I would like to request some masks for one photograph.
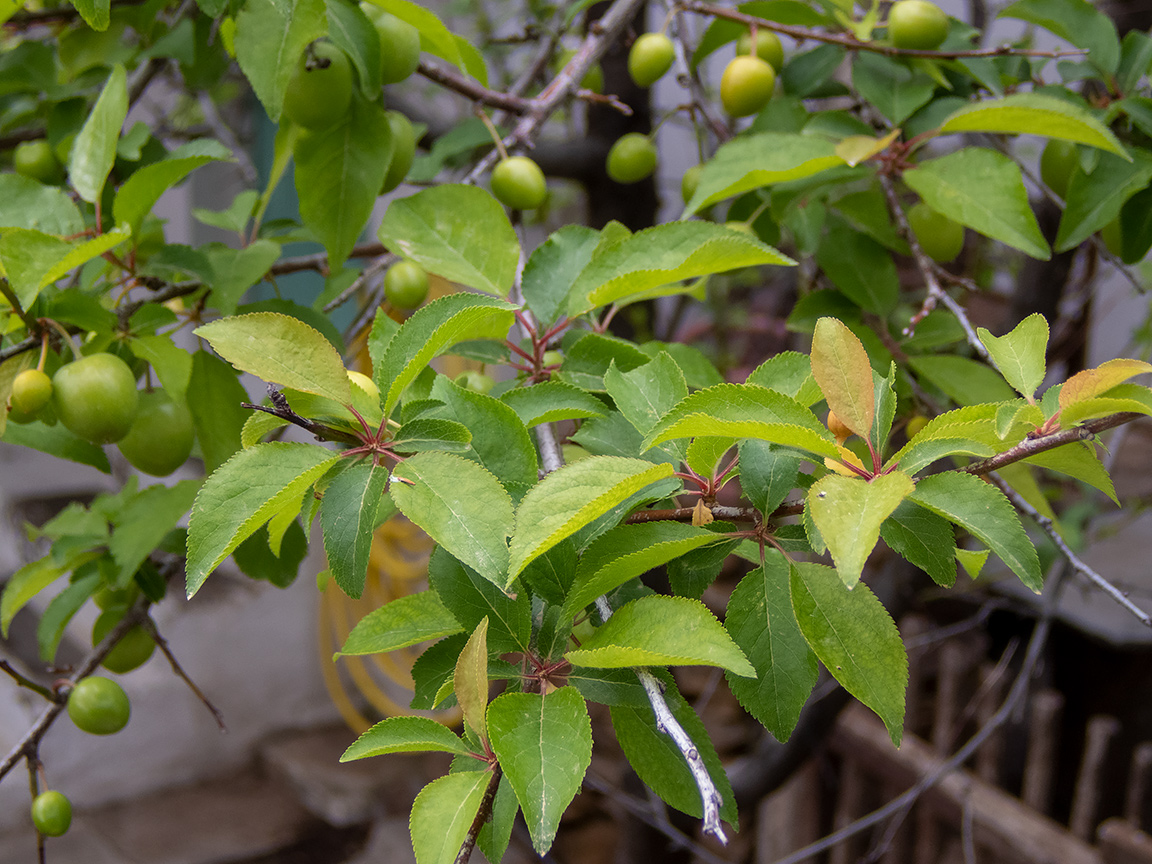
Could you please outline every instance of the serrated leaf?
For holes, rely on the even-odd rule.
[[[441,723],[428,717],[416,716],[388,717],[359,736],[357,740],[347,748],[340,758],[341,763],[392,753],[409,752],[444,752],[467,756],[472,752],[457,735]]]
[[[231,315],[235,313],[237,305],[247,290],[262,280],[282,253],[280,244],[268,239],[259,239],[239,250],[218,245],[208,246],[207,251],[213,273],[212,296],[213,305],[224,315]]]
[[[802,179],[845,163],[835,154],[835,142],[813,136],[767,132],[740,136],[722,145],[710,161],[704,164],[695,193],[686,206],[682,218],[698,212],[710,204],[768,185]]]
[[[931,100],[936,84],[930,76],[914,69],[899,59],[886,57],[870,52],[862,51],[857,53],[852,62],[852,83],[861,96],[870,103],[894,126],[902,123],[911,115]]]
[[[586,458],[564,466],[548,475],[525,495],[516,512],[516,524],[511,543],[511,563],[506,584],[510,584],[530,562],[567,537],[571,536],[650,484],[673,475],[672,465],[657,465],[638,459],[604,456]]]
[[[908,363],[917,374],[938,388],[959,405],[967,406],[985,403],[1010,401],[1015,398],[1013,390],[1005,384],[1004,377],[986,365],[970,358],[947,354],[909,356]]]
[[[33,229],[50,235],[67,236],[77,234],[83,230],[84,224],[78,208],[63,188],[47,186],[29,177],[14,173],[5,173],[0,176],[0,227]]]
[[[111,474],[111,469],[107,457],[102,447],[80,438],[69,431],[60,424],[48,426],[38,420],[28,424],[8,423],[0,440],[5,443],[31,448],[64,459],[93,467],[106,474]]]
[[[433,550],[428,567],[429,584],[459,623],[468,630],[475,629],[483,619],[488,619],[487,640],[493,653],[522,652],[530,652],[531,624],[532,615],[530,596],[524,591],[511,597],[470,568],[464,566],[441,547]]]
[[[330,571],[337,584],[349,597],[358,598],[363,592],[369,560],[377,513],[389,479],[388,469],[367,459],[350,466],[340,473],[325,487],[320,508],[320,515],[324,546]]]
[[[1011,332],[1001,337],[995,337],[985,328],[977,328],[977,334],[988,351],[993,362],[1009,384],[1031,402],[1046,373],[1046,351],[1049,333],[1047,321],[1040,313],[1033,313],[1020,322]]]
[[[506,693],[493,700],[488,709],[488,731],[492,747],[506,776],[515,791],[536,851],[542,855],[551,847],[562,814],[578,791],[591,759],[592,746],[591,725],[583,697],[572,687],[562,687],[546,695],[523,693]]]
[[[308,44],[326,33],[328,24],[324,0],[248,0],[237,14],[234,42],[237,62],[272,121],[279,120],[286,91],[303,52]]]
[[[864,583],[848,590],[832,569],[818,564],[801,563],[792,565],[790,583],[792,605],[801,631],[817,657],[846,690],[875,712],[884,723],[894,744],[898,747],[902,738],[908,670],[907,656],[899,632],[888,613]]]
[[[657,727],[653,710],[647,702],[639,704],[624,703],[612,705],[611,716],[616,737],[629,763],[643,782],[672,807],[696,818],[703,816],[700,792],[682,754],[669,736]],[[722,763],[703,723],[692,708],[678,691],[670,675],[659,676],[669,710],[689,736],[720,796],[720,817],[735,826],[738,821],[736,801]]]
[[[956,559],[961,565],[972,580],[974,580],[978,578],[992,550],[985,549],[981,550],[970,550],[956,548],[955,553]]]
[[[311,130],[299,137],[294,147],[295,181],[302,220],[323,244],[328,254],[328,266],[333,270],[339,269],[359,238],[372,211],[390,163],[394,144],[390,126],[382,106],[355,97],[350,108],[341,123],[319,130]]]
[[[625,417],[642,435],[648,433],[675,405],[688,396],[688,388],[683,372],[668,353],[661,353],[652,361],[631,371],[621,372],[612,364],[604,375],[606,389],[618,408]]]
[[[470,458],[474,458],[504,483],[519,483],[526,487],[538,480],[538,458],[534,444],[525,425],[512,409],[498,399],[468,390],[453,383],[447,377],[438,377],[432,387],[432,397],[444,402],[456,420],[468,428],[472,434]]]
[[[76,137],[70,152],[68,170],[69,182],[83,200],[92,203],[99,200],[116,157],[116,147],[129,107],[125,68],[117,63],[113,68],[90,114]]]
[[[441,418],[418,417],[402,425],[396,432],[392,443],[396,452],[404,454],[434,450],[464,454],[469,449],[472,437],[467,427],[458,422]]]
[[[73,5],[88,26],[98,32],[106,31],[110,23],[111,0],[74,0]],[[13,13],[20,7],[14,6]]]
[[[568,315],[575,316],[608,304],[622,304],[684,290],[676,282],[746,267],[770,264],[793,265],[794,261],[751,235],[708,222],[692,221],[665,224],[637,232],[594,257],[573,284],[568,298]]]
[[[920,479],[909,499],[966,529],[989,547],[1012,569],[1026,586],[1037,593],[1041,591],[1043,582],[1036,550],[1026,534],[1012,505],[1000,490],[973,475],[962,472],[947,472]]]
[[[38,623],[36,632],[40,658],[46,663],[52,663],[66,627],[81,607],[101,584],[101,576],[99,572],[94,572],[85,576],[77,578],[48,603]]]
[[[875,414],[875,397],[871,367],[867,353],[857,337],[841,322],[834,318],[825,317],[818,320],[814,333],[811,352],[812,373],[824,396],[829,408],[846,427],[864,440],[869,440]]]
[[[200,485],[200,480],[182,480],[171,486],[158,484],[145,488],[127,502],[112,519],[114,529],[108,543],[108,549],[119,570],[114,575],[114,585],[120,588],[127,587],[139,568],[192,506]]]
[[[766,360],[749,374],[746,383],[759,385],[791,397],[807,407],[821,400],[823,396],[812,374],[810,359],[808,355],[793,351],[785,351]]]
[[[392,600],[362,618],[350,633],[337,657],[388,652],[462,632],[462,628],[434,591],[428,590]]]
[[[1059,391],[1059,403],[1062,413],[1074,405],[1100,396],[1134,376],[1152,372],[1152,365],[1144,361],[1120,358],[1107,361],[1097,367],[1080,371],[1065,382]]]
[[[474,186],[444,184],[392,202],[385,213],[377,234],[379,239],[392,251],[416,262],[429,271],[450,280],[499,296],[506,296],[513,283],[519,258],[519,243],[503,207],[485,191]]]
[[[449,62],[466,74],[475,78],[483,85],[487,86],[487,73],[482,55],[468,42],[450,32],[434,13],[420,5],[406,0],[370,0],[376,5],[415,27],[420,33],[422,49]]]
[[[495,585],[503,587],[507,584],[509,554],[507,539],[512,532],[513,510],[511,498],[495,477],[476,463],[448,453],[426,452],[413,456],[396,467],[390,494],[403,514],[422,528],[441,546]],[[411,484],[397,481],[410,480]]]
[[[891,472],[867,480],[830,474],[813,484],[808,493],[807,503],[815,523],[824,538],[836,564],[838,573],[847,587],[852,588],[858,583],[868,557],[879,540],[881,525],[916,487],[910,477],[901,472]]]
[[[840,457],[833,437],[812,412],[792,398],[756,385],[721,384],[689,395],[661,420],[645,439],[642,446],[645,450],[672,439],[698,436],[755,438],[836,458]]]
[[[328,34],[333,43],[344,51],[356,71],[361,93],[366,99],[372,100],[379,94],[381,86],[381,39],[373,23],[358,5],[350,0],[326,0]]]
[[[589,262],[600,241],[600,233],[586,226],[568,224],[552,234],[529,255],[522,274],[521,291],[526,304],[544,327],[554,322],[563,308],[571,287]]]
[[[192,355],[185,349],[176,345],[170,334],[138,336],[130,340],[128,346],[134,356],[148,362],[159,379],[162,386],[175,402],[183,402],[191,378],[193,363]]]
[[[241,448],[240,433],[250,413],[240,405],[248,399],[248,395],[228,364],[218,358],[209,351],[201,350],[192,355],[193,364],[186,397],[196,430],[196,437],[203,455],[206,472],[211,473]]]
[[[214,161],[232,161],[232,153],[219,142],[213,139],[203,139],[190,142],[178,148],[159,161],[143,167],[134,172],[117,191],[113,204],[113,215],[117,223],[128,225],[133,233],[138,233],[144,218],[152,209],[163,193],[180,182],[197,168]]]
[[[297,498],[341,457],[328,449],[310,444],[286,443],[266,443],[238,452],[207,479],[196,498],[189,523],[186,580],[188,598],[193,596],[214,569],[288,501]]]
[[[673,522],[653,522],[620,525],[604,533],[591,544],[581,557],[562,614],[563,619],[571,620],[586,606],[600,596],[609,593],[630,580],[693,550],[725,541],[724,535],[691,526]]]
[[[570,419],[583,419],[605,416],[609,409],[602,401],[581,388],[556,380],[551,380],[529,386],[512,389],[501,395],[500,400],[515,412],[526,427],[532,427],[540,424]]]
[[[470,293],[457,293],[440,298],[424,306],[411,316],[391,338],[379,359],[374,359],[374,379],[384,396],[384,413],[389,416],[404,391],[426,368],[430,361],[461,341],[483,338],[504,338],[512,325],[514,305],[502,300]]]
[[[905,182],[934,210],[978,232],[1041,260],[1049,260],[1051,252],[1032,211],[1019,166],[1008,156],[986,148],[966,147],[945,156],[925,161],[904,173]]]
[[[780,552],[773,550],[766,553],[763,566],[748,573],[732,593],[728,602],[725,627],[755,668],[758,677],[751,679],[726,673],[729,686],[741,705],[761,723],[779,741],[786,741],[795,727],[802,709],[818,678],[817,660],[801,633],[791,606],[789,583],[789,563]]]
[[[485,720],[489,690],[488,667],[487,630],[488,620],[486,616],[479,623],[467,641],[456,663],[453,679],[453,689],[467,725],[477,734],[482,743],[487,743],[487,729]]]
[[[490,776],[489,771],[467,771],[445,775],[431,782],[420,791],[413,803],[410,818],[410,832],[416,864],[452,864],[455,860],[480,807]]]
[[[953,113],[940,125],[940,133],[967,132],[984,132],[1037,135],[1085,144],[1115,153],[1123,158],[1127,157],[1125,150],[1109,129],[1086,110],[1066,100],[1035,93],[1016,93],[997,100],[985,100],[967,105]]]
[[[909,501],[903,501],[881,526],[880,535],[891,548],[908,561],[926,572],[937,584],[947,587],[954,585],[956,577],[955,542],[954,529],[946,520],[932,512]]]
[[[740,469],[740,482],[743,493],[757,510],[766,515],[782,503],[790,492],[797,487],[797,477],[803,461],[795,451],[750,438],[739,443]]]
[[[1074,170],[1068,184],[1065,207],[1054,244],[1057,251],[1061,252],[1074,248],[1119,216],[1125,202],[1147,186],[1152,178],[1152,160],[1145,150],[1133,150],[1134,161],[1127,161],[1108,153],[1102,153],[1090,175],[1081,170]]]
[[[218,354],[238,369],[252,374],[266,381],[334,400],[344,406],[352,401],[349,380],[339,353],[323,335],[298,319],[278,313],[256,312],[217,320],[196,329],[195,334],[207,340]]]
[[[89,551],[71,556],[60,564],[50,556],[35,560],[24,565],[8,578],[0,595],[0,635],[7,639],[11,621],[20,610],[43,590],[66,573],[100,556],[100,551]]]
[[[601,668],[617,668],[653,665],[701,665],[718,666],[740,676],[754,678],[757,672],[723,627],[703,604],[690,598],[653,595],[633,601],[620,608],[578,648],[567,652],[564,657],[574,665]]]

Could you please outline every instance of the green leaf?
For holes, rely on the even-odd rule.
[[[468,390],[455,384],[448,377],[441,376],[436,379],[432,389],[432,398],[444,403],[456,421],[463,424],[472,433],[471,450],[466,456],[474,459],[504,483],[519,483],[526,487],[535,483],[538,478],[538,460],[536,450],[526,426],[512,409],[496,398]]]
[[[746,383],[759,385],[791,397],[807,407],[824,398],[812,374],[809,356],[795,351],[784,351],[765,361],[748,375]]]
[[[327,18],[324,0],[248,0],[237,15],[234,42],[237,62],[272,121],[279,120],[287,88],[303,52],[308,44],[327,33]]]
[[[435,450],[462,454],[469,450],[471,434],[465,425],[454,421],[441,418],[418,417],[405,423],[396,430],[392,443],[395,450],[403,454]]]
[[[1043,582],[1036,550],[1026,534],[1012,505],[1000,490],[973,475],[962,472],[947,472],[920,479],[909,500],[963,527],[989,547],[1013,570],[1025,585],[1037,593],[1041,591]]]
[[[799,718],[799,714],[818,678],[816,658],[801,633],[791,606],[789,586],[789,563],[780,552],[772,550],[766,553],[763,567],[755,569],[745,576],[730,596],[725,625],[731,636],[755,668],[758,677],[752,679],[725,673],[729,686],[741,705],[761,723],[779,741],[788,740]]]
[[[213,274],[212,292],[211,296],[213,304],[224,315],[234,315],[238,303],[248,289],[263,279],[281,254],[281,244],[267,239],[260,239],[241,249],[234,249],[215,244],[206,248]]]
[[[384,395],[384,414],[390,415],[405,389],[426,369],[429,362],[461,341],[484,338],[504,338],[512,325],[514,305],[498,299],[469,293],[450,294],[427,304],[414,313],[392,337],[377,361],[374,357],[374,379]]]
[[[591,726],[584,700],[573,687],[562,687],[546,695],[523,693],[506,693],[498,697],[489,705],[487,722],[491,745],[507,778],[515,791],[536,851],[542,855],[551,847],[561,816],[577,792],[591,760],[592,745]]]
[[[864,347],[852,332],[841,322],[834,318],[825,317],[818,320],[814,333],[811,352],[812,373],[824,396],[829,408],[846,427],[864,440],[869,440],[875,414],[875,397],[871,367]]]
[[[529,652],[532,620],[531,599],[526,591],[510,596],[472,569],[464,566],[440,546],[433,550],[428,567],[429,584],[459,623],[467,630],[474,630],[482,620],[488,620],[487,637],[490,648],[494,653]]]
[[[970,550],[956,548],[955,553],[956,559],[961,565],[972,580],[974,580],[978,578],[990,554],[991,550],[986,549],[980,550]]]
[[[15,615],[40,592],[66,573],[86,562],[101,556],[98,550],[71,556],[62,563],[58,563],[50,556],[35,560],[24,565],[9,577],[0,596],[0,633],[4,638],[8,638],[10,624]]]
[[[474,462],[447,453],[428,452],[415,455],[396,467],[390,493],[403,514],[422,528],[438,543],[454,556],[494,584],[503,587],[509,582],[507,578],[509,557],[507,538],[512,533],[513,509],[511,498],[494,476]]]
[[[1047,320],[1038,313],[1033,313],[1023,320],[1009,333],[1001,337],[995,337],[985,328],[977,328],[977,334],[989,353],[993,362],[1009,384],[1031,403],[1036,390],[1042,382],[1046,371],[1046,351],[1049,333]]]
[[[108,544],[109,551],[119,570],[115,578],[115,586],[126,588],[139,568],[192,506],[201,484],[199,480],[183,480],[170,487],[157,484],[146,488],[130,499],[112,519],[114,529]]]
[[[662,353],[649,363],[627,372],[621,372],[612,364],[604,375],[605,385],[616,406],[630,423],[644,436],[676,405],[688,395],[688,388],[683,372],[668,353]]]
[[[93,467],[106,474],[111,474],[111,469],[103,448],[78,437],[59,424],[52,426],[48,426],[38,420],[24,425],[8,423],[0,440],[5,443],[31,448],[64,459]]]
[[[740,468],[740,482],[743,493],[757,510],[766,515],[782,503],[790,492],[797,487],[797,477],[803,461],[794,451],[754,439],[749,439],[739,443]]]
[[[367,459],[350,466],[336,476],[325,488],[320,508],[320,517],[328,565],[337,584],[349,597],[358,598],[363,592],[377,513],[388,482],[389,474],[387,468]]]
[[[106,31],[110,23],[111,0],[73,0],[73,5],[89,27],[98,32]]]
[[[573,284],[568,298],[568,315],[574,316],[611,303],[622,304],[683,291],[683,287],[673,284],[685,280],[746,267],[769,264],[790,265],[796,263],[751,235],[709,222],[691,221],[660,225],[633,234],[594,257]]]
[[[463,629],[434,591],[428,590],[397,598],[376,609],[361,619],[349,634],[343,647],[335,657],[384,653],[459,633]]]
[[[340,458],[331,451],[315,445],[292,443],[266,443],[238,452],[207,479],[196,498],[189,524],[187,573],[186,578],[188,597],[194,596],[210,573],[242,542],[266,522],[288,501],[302,496],[303,492]]]
[[[341,123],[321,130],[310,130],[298,138],[294,149],[296,189],[299,197],[301,219],[323,244],[328,254],[328,267],[336,271],[347,258],[364,229],[384,181],[394,146],[390,126],[383,108],[377,104],[355,97],[350,110]]]
[[[1019,166],[1008,156],[986,148],[966,147],[942,157],[925,161],[904,174],[905,182],[934,210],[978,232],[1041,260],[1048,260],[1052,255],[1031,208]]]
[[[852,588],[858,583],[865,563],[879,539],[881,525],[915,488],[912,479],[901,472],[891,472],[867,480],[830,474],[813,484],[807,495],[807,503],[816,526],[824,538],[836,564],[838,573],[847,587]]]
[[[570,289],[589,262],[600,241],[600,233],[583,225],[567,225],[552,234],[532,252],[525,265],[522,277],[521,291],[527,305],[542,326],[547,326],[554,322],[563,308]]]
[[[1107,15],[1085,0],[1018,0],[1000,11],[998,17],[1019,19],[1041,26],[1087,52],[1085,59],[1109,77],[1116,71],[1120,56],[1120,45],[1115,25]]]
[[[74,141],[70,155],[68,169],[70,183],[83,200],[92,203],[98,201],[116,157],[116,146],[129,108],[125,68],[117,63],[113,69],[90,114]]]
[[[835,142],[813,136],[767,132],[740,136],[722,145],[710,161],[704,164],[695,193],[686,206],[682,218],[700,211],[709,205],[764,186],[805,178],[844,163],[835,153]]]
[[[599,596],[607,594],[622,585],[693,550],[725,541],[725,536],[700,528],[673,522],[651,522],[619,525],[598,536],[580,558],[573,582],[562,612],[562,618],[570,620]]]
[[[1118,499],[1112,481],[1100,459],[1089,442],[1078,442],[1034,455],[1023,461],[1027,464],[1035,465],[1073,477],[1098,489],[1119,505]]]
[[[908,362],[917,375],[936,386],[958,405],[967,406],[991,402],[1003,402],[1012,400],[1015,395],[1010,387],[1005,385],[1003,377],[983,363],[969,358],[946,354],[909,357]]]
[[[1058,253],[1072,249],[1119,216],[1124,203],[1152,181],[1152,160],[1146,151],[1134,151],[1135,161],[1127,161],[1109,153],[1102,154],[1090,175],[1081,170],[1073,171],[1067,189],[1065,210],[1062,216],[1054,245]]]
[[[490,776],[489,771],[466,771],[446,775],[434,780],[422,789],[413,803],[410,818],[410,831],[416,864],[453,864],[480,807]]]
[[[913,69],[899,59],[886,57],[865,51],[857,52],[852,63],[852,83],[861,96],[870,103],[894,126],[899,125],[931,99],[936,86],[931,76]]]
[[[902,738],[908,670],[907,656],[897,628],[887,612],[864,583],[852,589],[846,588],[831,568],[809,562],[792,565],[790,584],[792,604],[801,632],[821,662],[846,690],[875,712],[884,723],[894,744],[898,747]]]
[[[954,529],[946,520],[932,512],[905,499],[881,526],[880,535],[891,548],[908,561],[923,570],[939,585],[947,587],[954,585],[956,577],[955,542]]]
[[[215,161],[232,161],[232,154],[219,142],[213,139],[201,139],[183,145],[158,162],[143,167],[134,172],[117,191],[113,205],[113,215],[117,223],[128,225],[134,234],[138,234],[143,221],[164,192],[177,184],[199,167]]]
[[[479,623],[462,650],[456,664],[453,679],[453,689],[463,713],[465,723],[474,731],[483,743],[487,743],[486,723],[485,719],[488,702],[489,681],[488,676],[487,620],[486,616]]]
[[[33,229],[51,235],[67,236],[80,233],[85,226],[76,205],[63,188],[47,186],[31,178],[15,173],[5,173],[0,176],[0,227]]]
[[[38,622],[37,631],[37,640],[41,659],[47,663],[53,662],[60,641],[68,624],[75,614],[101,584],[101,574],[97,571],[77,579],[66,587],[49,603]]]
[[[862,309],[885,317],[893,311],[899,299],[900,285],[894,262],[888,250],[871,238],[836,219],[822,239],[817,254],[817,261],[834,285]]]
[[[529,563],[565,538],[571,536],[650,484],[673,475],[672,466],[668,464],[656,465],[640,459],[600,456],[580,460],[552,472],[526,494],[516,511],[516,524],[511,543],[511,562],[506,585],[510,585]]]
[[[366,99],[372,100],[379,94],[381,86],[381,39],[372,22],[356,3],[346,0],[326,0],[329,38],[345,52],[356,71],[361,93]]]
[[[581,388],[554,379],[529,386],[512,389],[501,395],[501,401],[512,409],[526,427],[532,427],[540,424],[570,419],[583,419],[605,416],[609,409],[602,401]]]
[[[997,100],[987,100],[969,104],[950,115],[940,126],[940,133],[982,132],[1037,135],[1085,144],[1115,153],[1123,158],[1128,158],[1125,150],[1109,129],[1086,110],[1067,100],[1035,93],[1016,93]]]
[[[475,78],[482,84],[487,85],[487,75],[483,58],[476,49],[467,42],[451,33],[434,13],[420,5],[406,0],[370,0],[375,4],[415,27],[420,32],[422,49],[449,62],[466,74]]]
[[[611,718],[616,737],[629,763],[643,782],[672,807],[696,818],[704,816],[699,789],[682,754],[669,736],[657,727],[653,711],[648,702],[640,704],[621,704],[611,706]],[[720,817],[734,826],[738,820],[735,798],[723,766],[705,727],[695,712],[679,692],[670,677],[659,676],[669,710],[690,737],[721,798]]]
[[[323,335],[298,319],[278,313],[257,312],[214,321],[195,329],[195,334],[207,340],[217,353],[239,370],[248,372],[266,381],[335,400],[343,406],[352,402],[349,380],[339,353]]]
[[[340,762],[347,762],[391,753],[410,752],[444,752],[468,756],[471,751],[458,735],[436,720],[420,716],[388,717],[362,734],[340,757]]]
[[[756,385],[721,384],[689,395],[661,420],[644,441],[643,448],[647,449],[672,439],[696,436],[755,438],[836,458],[840,456],[831,434],[812,412],[792,398]]]
[[[250,398],[230,367],[208,351],[197,351],[192,357],[192,371],[188,386],[187,403],[193,418],[206,472],[213,472],[241,448],[241,431],[251,412],[240,406]]]
[[[702,603],[692,598],[651,595],[631,602],[620,608],[578,648],[567,652],[564,657],[574,665],[598,668],[617,668],[653,665],[701,665],[718,666],[740,676],[754,678],[756,671],[722,626]]]
[[[70,241],[29,229],[6,229],[0,237],[0,260],[18,299],[25,308],[30,307],[43,288],[85,263],[101,255],[128,239],[129,233],[126,227],[120,227],[88,240]]]
[[[1147,387],[1131,384],[1121,384],[1106,392],[1101,396],[1077,402],[1061,413],[1062,425],[1069,426],[1094,418],[1122,412],[1133,412],[1147,414],[1152,414],[1152,391]]]
[[[445,184],[427,189],[412,196],[394,201],[388,207],[378,231],[378,237],[390,250],[421,265],[424,269],[450,280],[500,296],[506,296],[513,283],[519,258],[519,243],[504,209],[490,194],[474,186]]]
[[[148,362],[158,377],[163,388],[176,402],[183,402],[191,377],[193,365],[192,355],[184,349],[176,345],[169,334],[141,336],[131,339],[127,344],[134,356]]]

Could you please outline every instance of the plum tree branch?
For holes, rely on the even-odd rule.
[[[832,33],[814,29],[784,24],[697,0],[681,0],[676,5],[681,9],[712,17],[725,19],[786,35],[798,40],[808,40],[838,45],[849,50],[877,53],[892,57],[924,57],[942,59],[977,58],[1012,56],[1028,56],[1056,58],[1086,55],[1086,49],[1056,50],[1020,49],[1005,45],[989,48],[953,51],[946,51],[898,48],[894,46],[861,41],[851,34]]]
[[[1049,517],[1041,513],[999,477],[994,475],[991,479],[1009,499],[1016,508],[1027,515],[1039,525],[1074,570],[1084,576],[1134,616],[1146,627],[1152,627],[1152,616],[1131,601],[1128,596],[1076,555],[1063,538]]]

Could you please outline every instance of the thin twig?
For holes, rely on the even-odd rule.
[[[945,59],[1015,56],[1030,56],[1056,58],[1086,55],[1087,51],[1083,49],[1057,50],[1017,49],[1006,45],[990,48],[953,51],[943,51],[899,48],[875,42],[864,42],[849,34],[841,34],[784,24],[696,0],[683,0],[677,4],[681,9],[712,17],[721,18],[787,35],[799,41],[808,40],[838,45],[852,51],[865,51],[893,57],[921,57]]]
[[[491,774],[478,810],[470,826],[467,834],[454,861],[454,864],[467,864],[484,824],[488,822],[492,814],[492,810],[502,775],[502,770],[499,763],[494,763],[490,769]]]
[[[173,671],[188,687],[197,698],[202,702],[212,715],[221,732],[227,732],[223,714],[210,700],[188,675],[176,658],[170,648],[167,639],[161,635],[154,622],[149,615],[145,615],[140,625],[150,636],[167,659]]]
[[[657,521],[674,521],[691,522],[696,507],[682,507],[673,509],[649,510],[635,511],[625,519],[625,523],[637,523]],[[752,507],[743,507],[720,505],[713,505],[709,507],[714,518],[729,521],[756,521],[760,518],[758,511]]]
[[[1076,555],[1057,530],[1052,520],[1047,516],[1041,513],[999,477],[993,475],[991,479],[1009,499],[1016,508],[1027,515],[1040,526],[1074,570],[1084,576],[1139,620],[1145,626],[1152,627],[1152,616],[1130,600],[1126,593],[1120,590]]]
[[[1005,466],[1045,451],[1071,443],[1091,440],[1098,433],[1130,422],[1145,415],[1132,412],[1124,412],[1090,420],[1080,425],[1067,429],[1063,429],[1048,435],[1032,438],[1026,438],[1018,444],[1003,452],[971,464],[962,469],[968,473],[979,475],[985,475]]]
[[[57,701],[59,697],[53,691],[48,688],[36,683],[18,671],[6,660],[0,659],[0,669],[8,674],[16,681],[17,685],[33,691],[50,701]]]
[[[720,144],[731,138],[731,131],[720,115],[715,111],[713,101],[707,97],[697,72],[691,65],[688,58],[689,49],[685,24],[682,14],[674,14],[671,23],[675,53],[678,80],[688,90],[693,108],[704,120],[705,124]],[[678,11],[672,0],[665,0],[665,5],[671,12]]]
[[[492,90],[449,67],[422,61],[416,69],[420,74],[444,87],[467,97],[475,102],[499,108],[511,114],[522,115],[531,109],[532,101],[519,96]]]

